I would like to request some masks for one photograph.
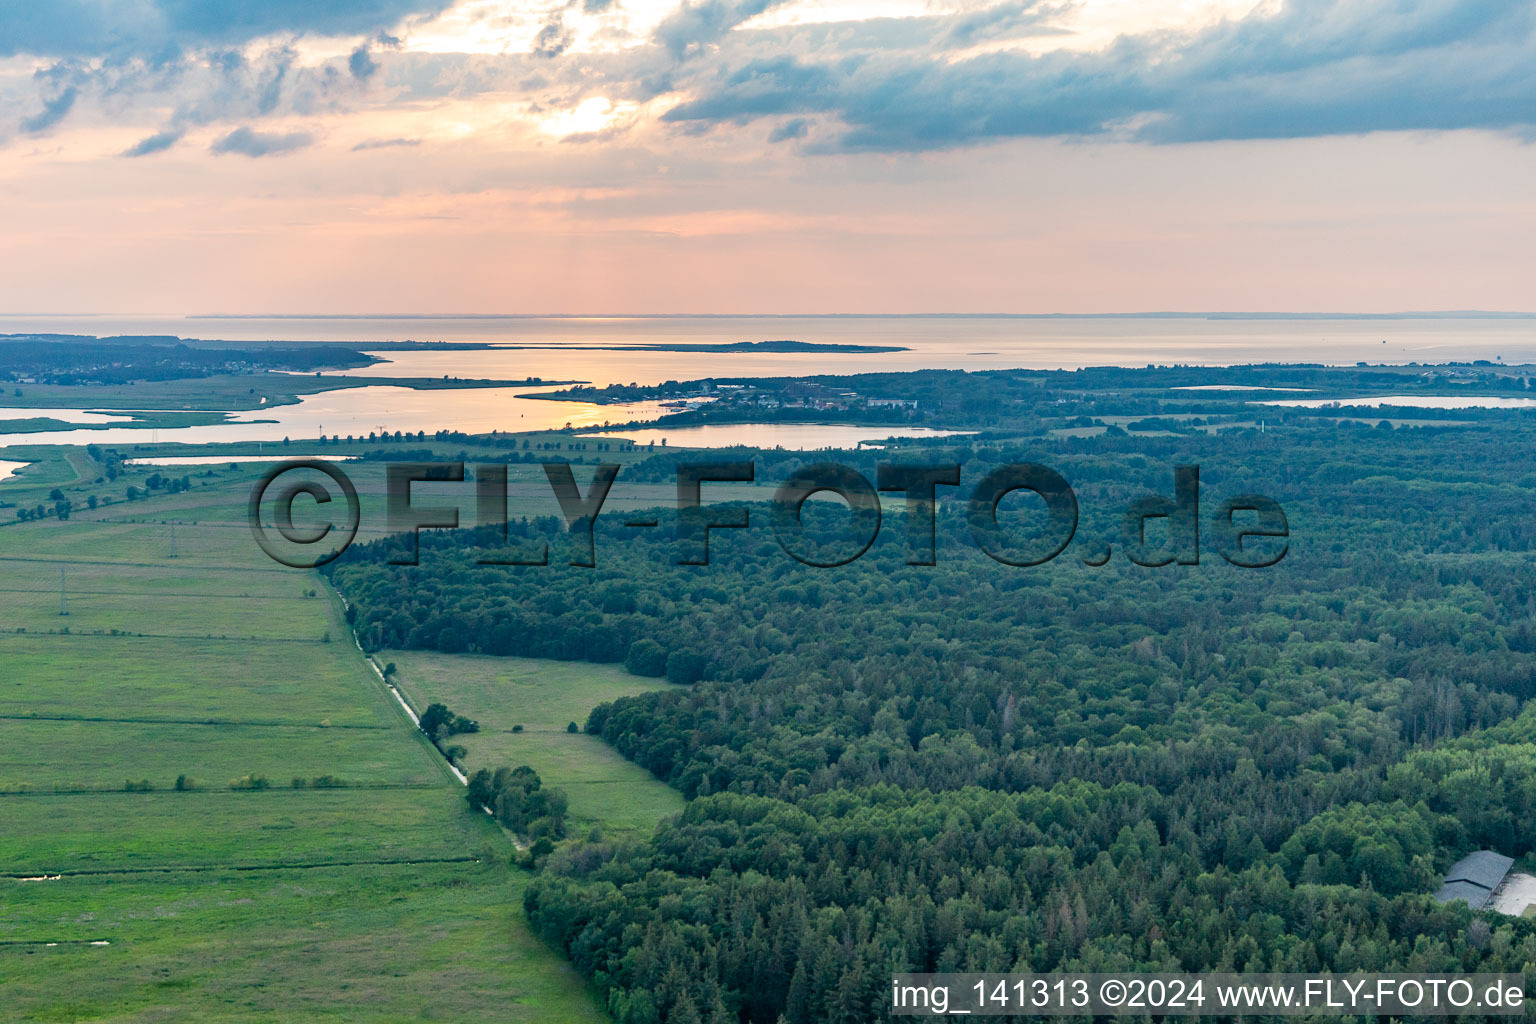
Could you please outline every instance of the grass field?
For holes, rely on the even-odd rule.
[[[213,640],[123,637],[111,638],[35,634],[0,634],[0,718],[71,715],[114,720],[184,722],[234,722],[320,726],[390,728],[395,723],[392,711],[380,702],[358,702],[351,698],[358,685],[349,644],[342,642],[334,652],[305,644],[304,672],[295,673],[293,644]],[[57,697],[78,688],[87,678],[90,682],[89,709],[61,708]],[[245,672],[237,679],[228,678],[230,655],[238,654]],[[103,649],[110,653],[110,664],[102,665]]]
[[[258,775],[273,784],[288,785],[293,777],[336,776],[349,782],[421,786],[440,778],[438,767],[419,745],[396,742],[380,731],[283,725],[213,725],[32,719],[0,721],[0,792],[17,789],[30,790],[121,788],[126,780],[148,780],[157,788],[170,789],[179,775],[191,775],[211,787],[228,788],[232,780]],[[122,750],[133,750],[132,760],[125,763]]]
[[[505,851],[500,836],[472,815],[459,813],[463,801],[457,791],[443,786],[410,790],[295,790],[285,787],[263,792],[230,793],[227,789],[138,794],[94,793],[63,796],[0,796],[0,809],[10,826],[0,837],[0,875],[25,877],[76,872],[125,872],[184,867],[250,868],[374,861],[443,860],[464,857],[488,858]]]
[[[597,824],[607,834],[649,834],[663,817],[682,810],[683,797],[595,737],[567,731],[571,721],[582,727],[591,709],[600,703],[668,685],[658,680],[632,676],[619,667],[587,663],[385,650],[375,657],[380,664],[396,664],[395,682],[418,712],[434,701],[480,722],[481,732],[456,736],[452,741],[467,748],[466,769],[532,766],[548,784],[564,789],[570,798],[569,818],[574,832]]]
[[[505,1021],[598,1022],[606,1016],[577,974],[527,932],[519,903],[527,875],[508,866],[513,849],[500,829],[465,805],[461,789],[353,647],[337,601],[315,574],[278,568],[257,550],[242,520],[251,471],[223,473],[206,488],[0,530],[0,1021]],[[53,457],[30,482],[0,486],[0,500],[37,489],[37,479],[88,480],[93,467],[81,450]],[[234,791],[229,782],[252,773],[268,777],[265,791]],[[316,775],[368,786],[312,788]],[[59,569],[64,569],[69,615],[59,616]],[[143,779],[154,792],[124,792],[124,781]],[[169,558],[169,523],[176,522],[177,558]],[[172,789],[179,774],[192,778],[190,792]]]
[[[595,996],[571,967],[529,934],[521,919],[520,899],[526,876],[499,863],[385,865],[261,873],[171,874],[126,878],[107,883],[90,877],[11,885],[18,890],[46,890],[46,895],[17,898],[0,886],[0,937],[0,944],[0,1019],[33,1022],[70,1021],[455,1022],[576,1022],[606,1020]]]

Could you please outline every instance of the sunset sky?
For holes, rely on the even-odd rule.
[[[487,0],[0,0],[0,313],[790,312],[1536,309],[1536,5],[1528,0],[1049,0],[995,4],[982,0],[556,0],[540,4]]]

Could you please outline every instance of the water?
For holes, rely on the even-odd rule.
[[[303,396],[297,404],[262,408],[233,414],[231,422],[191,427],[150,429],[127,427],[64,430],[0,436],[0,444],[52,444],[219,443],[311,438],[321,435],[364,436],[375,432],[451,430],[472,433],[561,429],[566,426],[587,427],[655,418],[665,412],[659,401],[604,405],[525,398],[526,394],[549,388],[489,388],[458,390],[418,390],[389,386],[369,386]]]
[[[1219,365],[1265,362],[1388,363],[1496,360],[1536,363],[1536,319],[1244,319],[1181,317],[1034,319],[992,317],[553,317],[295,318],[81,317],[0,317],[0,333],[150,334],[234,340],[347,341],[366,351],[370,343],[406,340],[486,343],[503,347],[477,351],[412,351],[375,353],[387,362],[344,372],[353,376],[578,380],[598,385],[719,377],[795,376],[936,369],[1075,368],[1088,365],[1200,364]],[[154,430],[126,427],[3,435],[0,443],[114,444],[261,441],[380,431],[518,431],[582,427],[654,418],[663,412],[658,403],[610,406],[528,399],[529,387],[423,391],[375,385],[306,397],[300,403],[239,414],[228,424]],[[903,346],[903,352],[653,352],[637,346],[674,343],[713,344],[782,339],[815,343]],[[847,440],[847,427],[775,426],[786,447],[819,447]],[[712,435],[666,430],[668,438],[737,438],[766,429],[711,427]],[[856,427],[856,440],[907,432],[890,427]],[[28,410],[27,415],[107,415],[80,410]]]
[[[9,480],[21,469],[28,465],[28,463],[22,462],[4,461],[0,459],[0,483]]]
[[[632,440],[638,444],[661,446],[664,440],[671,447],[717,448],[741,446],[769,449],[810,450],[818,448],[854,448],[867,441],[876,442],[888,437],[937,437],[952,436],[966,432],[914,427],[896,427],[837,424],[786,423],[714,424],[664,429],[619,430],[612,435]]]
[[[1179,317],[1031,319],[1000,317],[476,317],[368,318],[0,317],[0,333],[159,334],[244,341],[279,340],[347,341],[366,349],[368,342],[409,340],[552,346],[544,349],[491,352],[384,352],[390,364],[347,373],[392,376],[582,379],[598,384],[694,379],[707,376],[765,376],[910,370],[919,368],[990,369],[1165,364],[1223,365],[1279,361],[1339,364],[1467,361],[1481,359],[1536,363],[1536,319],[1483,318],[1345,319],[1246,319]],[[900,345],[910,351],[885,353],[724,353],[580,350],[572,346],[627,346],[674,343],[712,344],[780,339],[829,344]]]
[[[1378,407],[1390,406],[1435,409],[1487,408],[1494,409],[1515,409],[1536,407],[1536,399],[1480,396],[1382,396],[1337,399],[1271,400],[1253,403],[1274,406],[1321,408],[1335,406],[1358,407]]]
[[[1194,385],[1176,386],[1171,390],[1186,391],[1233,391],[1296,392],[1305,392],[1317,390],[1310,388],[1294,388],[1247,385],[1208,384],[1210,385]]]

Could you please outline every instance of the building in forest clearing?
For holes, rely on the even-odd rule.
[[[1458,899],[1465,900],[1475,911],[1486,908],[1513,865],[1513,859],[1491,851],[1483,850],[1471,854],[1456,863],[1446,874],[1442,886],[1433,898],[1442,903],[1448,903]]]

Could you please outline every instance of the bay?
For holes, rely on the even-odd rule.
[[[1473,361],[1536,362],[1536,319],[1511,317],[1299,318],[1164,315],[1046,318],[988,316],[432,317],[304,317],[62,316],[0,317],[0,333],[171,335],[248,342],[271,340],[348,342],[382,360],[373,366],[345,371],[351,376],[579,380],[598,386],[718,377],[798,376],[935,369],[1069,369],[1092,365],[1224,365],[1271,362],[1382,363]],[[545,430],[654,419],[664,411],[653,401],[620,406],[528,399],[528,387],[426,391],[375,385],[308,396],[296,404],[237,414],[229,424],[168,429],[113,427],[5,435],[5,444],[277,441],[328,434],[447,430],[469,432]],[[665,431],[677,443],[731,444],[747,437],[778,438],[785,447],[812,448],[909,432],[900,428],[778,425],[771,436],[760,424],[723,433],[723,425]],[[897,346],[889,352],[790,351],[665,351],[656,346],[697,346],[790,339],[811,344]],[[491,349],[377,351],[370,344],[404,341],[492,344]]]

